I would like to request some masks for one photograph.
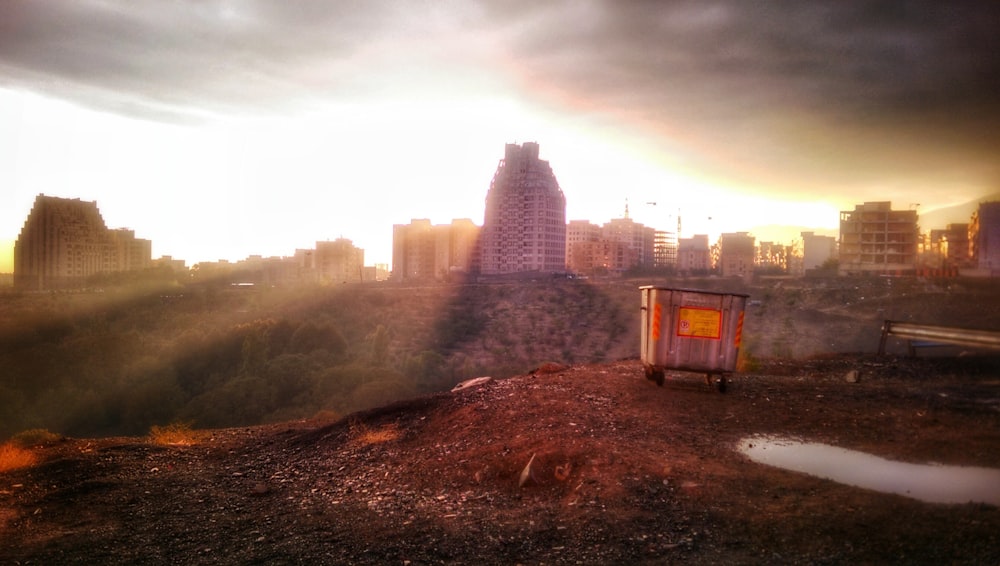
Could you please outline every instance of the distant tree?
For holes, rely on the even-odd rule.
[[[242,343],[240,373],[242,375],[252,375],[258,373],[264,366],[268,358],[268,328],[259,326],[247,332]]]
[[[323,350],[338,356],[346,352],[347,346],[347,341],[338,329],[329,324],[318,324],[308,321],[301,324],[292,334],[289,347],[291,352],[305,354],[317,350]]]
[[[437,389],[443,384],[449,381],[449,376],[444,375],[446,368],[446,358],[435,351],[425,350],[408,359],[405,366],[407,377],[412,378],[420,390],[430,390]]]
[[[372,364],[378,366],[384,365],[387,361],[390,337],[390,331],[383,325],[379,324],[373,332],[366,337],[366,341],[370,344],[370,352]]]

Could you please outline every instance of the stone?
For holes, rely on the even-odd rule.
[[[528,482],[534,480],[534,473],[532,467],[535,460],[536,455],[533,453],[524,469],[522,471],[519,478],[519,487],[523,488]]]
[[[487,376],[482,377],[472,378],[461,382],[454,386],[451,391],[456,392],[481,386],[491,381],[494,378]]]

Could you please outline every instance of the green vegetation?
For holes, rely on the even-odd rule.
[[[10,443],[22,448],[27,448],[50,445],[59,441],[64,437],[44,429],[31,429],[17,433],[10,438]]]
[[[71,436],[142,435],[156,427],[185,422],[197,429],[239,426],[300,419],[340,416],[421,394],[447,390],[462,380],[482,376],[502,378],[525,373],[546,360],[566,364],[600,363],[639,356],[640,284],[749,294],[739,371],[752,371],[767,357],[797,358],[825,352],[875,352],[884,319],[995,329],[1000,312],[997,287],[993,281],[964,279],[935,281],[900,278],[760,278],[751,287],[739,280],[710,278],[680,280],[650,278],[639,280],[545,280],[479,284],[376,285],[239,289],[218,283],[143,285],[86,293],[7,293],[0,302],[0,441],[19,431],[38,429]]]
[[[637,293],[633,284],[613,292],[576,281],[554,280],[500,284],[399,286],[393,285],[241,290],[219,285],[114,288],[91,293],[9,294],[0,309],[0,439],[24,429],[47,429],[71,436],[140,435],[147,431],[171,432],[168,423],[183,423],[200,428],[230,427],[305,418],[320,414],[343,415],[419,394],[450,389],[458,381],[484,375],[500,378],[526,372],[544,359],[572,363],[603,361],[638,355]]]

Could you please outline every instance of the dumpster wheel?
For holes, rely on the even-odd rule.
[[[724,374],[719,374],[715,381],[714,385],[720,393],[725,393],[727,386],[727,376]],[[714,374],[706,374],[705,380],[707,385],[712,386],[713,384],[712,379]]]
[[[658,386],[662,387],[665,382],[665,374],[664,370],[652,367],[653,366],[648,366],[645,368],[645,372],[647,379],[651,380],[656,382]]]

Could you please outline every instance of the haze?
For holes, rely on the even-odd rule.
[[[390,263],[392,224],[427,217],[438,223],[466,217],[481,225],[485,195],[506,142],[538,141],[567,196],[567,218],[603,222],[622,215],[627,199],[633,219],[659,229],[674,229],[681,214],[684,234],[750,231],[762,239],[791,239],[801,229],[836,231],[839,212],[867,200],[890,200],[897,209],[919,204],[921,213],[979,198],[997,191],[1000,141],[1000,6],[994,2],[841,2],[749,3],[736,1],[648,2],[199,2],[8,0],[0,5],[0,270],[12,271],[11,249],[37,193],[97,201],[109,228],[129,227],[153,243],[153,253],[195,262],[290,254],[319,240],[346,237],[365,250],[366,263]]]

